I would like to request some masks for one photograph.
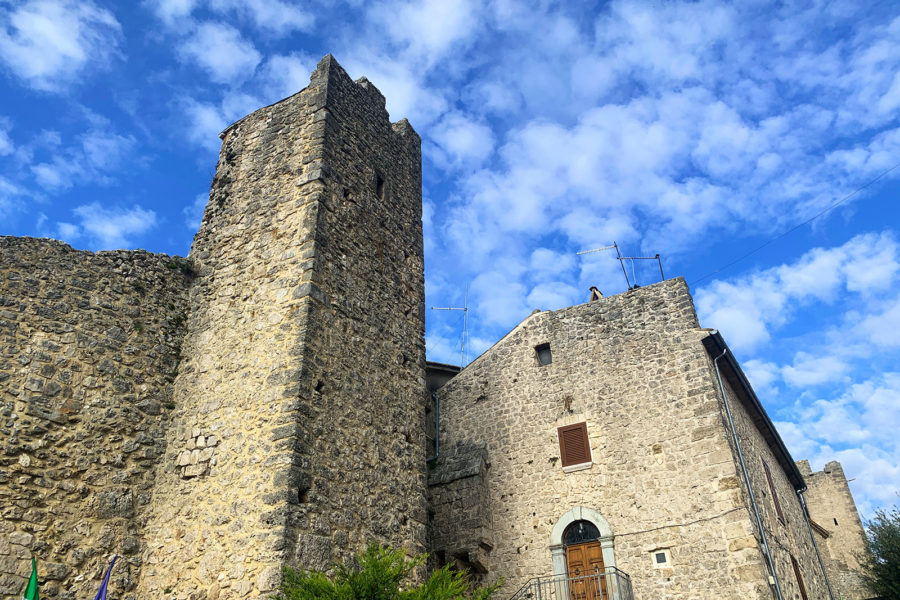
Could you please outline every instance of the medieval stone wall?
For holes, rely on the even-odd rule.
[[[490,497],[487,481],[487,452],[484,444],[472,445],[458,445],[446,448],[429,465],[428,481],[430,510],[429,547],[435,566],[450,563],[479,574],[486,572],[489,564],[488,556],[494,545]]]
[[[636,598],[770,598],[760,552],[756,547],[748,511],[740,494],[737,472],[721,422],[718,394],[710,376],[708,355],[699,340],[709,334],[700,330],[685,281],[675,279],[571,308],[531,316],[438,391],[441,409],[441,448],[451,448],[457,443],[486,443],[490,467],[487,472],[494,545],[487,559],[490,579],[504,577],[510,594],[531,577],[554,574],[550,548],[553,527],[569,509],[583,507],[599,512],[611,528],[615,566],[631,576]],[[561,467],[557,427],[587,421],[593,464],[589,469],[565,473]],[[540,367],[534,347],[549,342],[553,363]],[[656,568],[652,563],[654,551],[668,550],[672,560],[668,568]]]
[[[275,105],[259,110],[230,127],[225,136],[204,219],[190,253],[199,276],[192,291],[183,362],[175,385],[176,408],[154,494],[149,543],[144,555],[146,565],[140,585],[143,597],[244,597],[257,588],[270,589],[284,555],[285,522],[274,512],[288,501],[300,502],[296,492],[291,500],[287,496],[294,425],[298,416],[297,379],[303,365],[297,347],[303,343],[306,304],[297,290],[309,276],[312,260],[312,233],[318,204],[301,193],[295,182],[316,127],[309,106],[318,89],[310,88]]]
[[[807,461],[800,461],[798,465],[803,473],[808,489],[805,495],[812,520],[826,532],[827,536],[819,541],[819,548],[823,556],[831,585],[837,598],[848,600],[862,600],[872,597],[860,574],[859,558],[865,551],[865,533],[842,466],[837,460],[827,463],[822,471],[812,472]]]
[[[551,538],[565,514],[596,514],[608,530],[609,564],[631,574],[636,598],[771,598],[747,497],[722,414],[723,405],[687,286],[678,278],[591,303],[530,317],[440,389],[440,452],[426,481],[426,408],[423,259],[420,138],[405,120],[391,125],[382,94],[364,79],[353,82],[330,55],[320,62],[306,90],[235,122],[225,133],[207,210],[188,260],[143,252],[79,252],[51,240],[0,238],[0,599],[19,598],[33,554],[39,558],[42,597],[72,599],[93,595],[112,552],[121,554],[111,585],[124,599],[223,600],[265,597],[276,588],[283,563],[324,570],[373,543],[389,543],[416,553],[429,547],[515,589],[530,577],[552,575],[560,554],[551,555]],[[810,598],[826,597],[792,484],[740,401],[731,403],[786,597],[798,594],[789,556],[797,558]],[[811,478],[810,506],[842,524],[828,539],[847,549],[860,528],[842,473]],[[586,421],[593,463],[579,471],[561,469],[557,427]],[[760,458],[769,463],[786,516],[784,525],[774,515]],[[541,367],[535,348],[549,343],[554,361]],[[849,556],[830,548],[827,560],[856,568]],[[657,551],[666,551],[672,561],[661,569],[652,562]]]
[[[133,588],[141,570],[140,553],[156,463],[164,451],[165,435],[174,407],[173,385],[185,330],[186,292],[192,278],[191,266],[183,259],[144,252],[81,252],[53,240],[1,237],[0,242],[0,518],[0,598],[19,600],[31,567],[30,558],[37,555],[42,598],[76,599],[94,595],[113,552],[121,555],[111,582],[124,599],[134,598]]]
[[[205,216],[190,253],[200,276],[191,292],[184,362],[175,385],[176,410],[154,492],[144,570],[139,587],[143,596],[216,600],[261,596],[277,586],[282,563],[324,570],[372,542],[387,542],[417,550],[424,548],[424,291],[419,138],[405,121],[391,126],[381,94],[366,81],[354,83],[330,56],[314,71],[309,88],[252,114],[227,128]]]
[[[793,485],[743,403],[739,399],[739,395],[727,378],[723,376],[723,382],[753,490],[784,598],[801,598],[798,581],[791,562],[791,555],[797,562],[808,599],[827,600],[829,596],[821,566],[818,561],[802,507]],[[765,472],[764,461],[768,466],[784,519],[779,518]],[[750,507],[750,499],[742,476],[741,489],[747,506]],[[721,428],[727,429],[726,417],[723,410]],[[739,460],[735,449],[734,460],[737,469]],[[758,530],[753,519],[754,531]]]
[[[390,124],[383,94],[364,78],[354,83],[330,56],[318,68],[329,72],[324,163],[320,168],[315,160],[306,167],[307,186],[318,191],[322,208],[316,236],[316,267],[313,278],[328,300],[314,305],[313,321],[319,329],[309,336],[305,352],[313,361],[309,382],[320,391],[310,404],[314,415],[305,424],[303,455],[315,499],[295,525],[296,542],[294,560],[326,569],[333,560],[346,560],[370,543],[388,543],[415,553],[424,552],[426,539],[424,388],[425,382],[424,247],[422,225],[421,139],[406,120]]]

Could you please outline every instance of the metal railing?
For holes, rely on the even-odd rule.
[[[587,574],[574,576],[560,575],[549,577],[539,577],[528,580],[509,600],[634,600],[630,578],[627,574],[613,567],[608,567],[603,570],[597,569],[593,572]]]

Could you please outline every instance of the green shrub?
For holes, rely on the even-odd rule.
[[[402,550],[371,545],[348,565],[335,565],[335,576],[329,577],[320,572],[295,571],[289,567],[284,567],[284,578],[280,593],[272,598],[276,600],[461,600],[470,598],[474,600],[489,600],[499,586],[499,582],[487,588],[475,588],[463,572],[452,570],[447,566],[437,570],[421,585],[413,586],[409,583],[409,577],[413,570],[424,562],[424,557],[410,557]]]
[[[866,580],[872,590],[881,598],[885,600],[900,600],[900,510],[896,506],[891,510],[879,509],[876,513],[874,518],[867,523],[867,552],[862,561]]]

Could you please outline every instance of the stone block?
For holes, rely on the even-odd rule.
[[[35,536],[26,532],[14,531],[9,533],[7,538],[9,543],[30,548]]]
[[[206,472],[207,468],[207,463],[201,463],[197,464],[191,464],[184,468],[184,477],[194,477],[202,475]]]

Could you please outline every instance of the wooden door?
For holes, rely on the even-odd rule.
[[[569,585],[571,600],[606,600],[607,594],[601,545],[599,541],[595,541],[566,547],[567,572],[570,579]]]

